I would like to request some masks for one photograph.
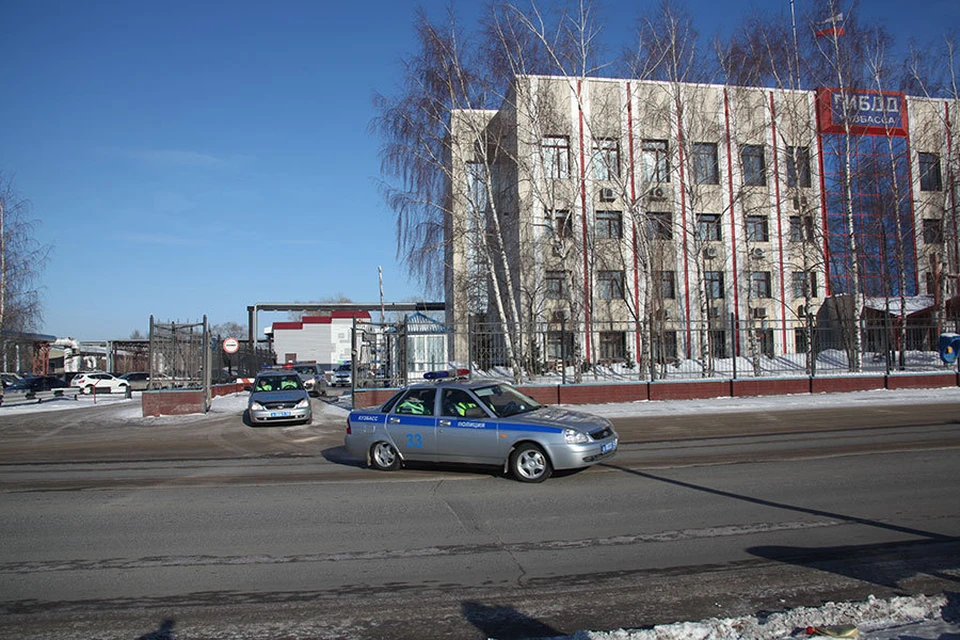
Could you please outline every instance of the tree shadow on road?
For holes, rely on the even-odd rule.
[[[644,478],[722,497],[833,520],[840,524],[857,524],[918,538],[914,540],[862,545],[823,547],[762,546],[748,548],[746,551],[757,557],[829,572],[894,589],[900,588],[900,581],[915,575],[923,574],[954,583],[960,583],[960,579],[949,572],[960,567],[960,537],[952,536],[865,518],[744,495],[605,463],[604,466]]]
[[[175,640],[173,629],[175,625],[175,620],[169,618],[162,621],[158,629],[140,636],[137,640]]]
[[[520,640],[528,638],[549,638],[566,635],[548,625],[527,616],[510,607],[496,605],[492,606],[470,601],[462,603],[461,607],[464,617],[487,637],[499,640]]]

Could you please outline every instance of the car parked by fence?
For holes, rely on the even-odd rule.
[[[70,382],[70,386],[77,387],[85,394],[89,394],[94,392],[101,393],[125,393],[131,389],[131,384],[127,381],[104,372],[81,372],[74,376]]]

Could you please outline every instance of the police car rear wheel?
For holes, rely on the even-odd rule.
[[[542,482],[552,475],[552,467],[548,458],[539,446],[531,443],[526,443],[518,446],[510,456],[510,468],[513,476],[521,482],[536,483]]]
[[[400,465],[400,458],[396,449],[390,443],[384,442],[377,442],[371,447],[370,456],[371,465],[378,470],[386,471],[390,471],[398,469]]]

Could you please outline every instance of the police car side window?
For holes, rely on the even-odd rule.
[[[441,405],[442,415],[446,417],[456,417],[460,418],[469,417],[483,417],[484,414],[470,394],[460,389],[444,389],[442,392],[442,401]]]
[[[412,389],[408,393],[398,404],[395,411],[399,414],[433,416],[434,402],[436,389]]]

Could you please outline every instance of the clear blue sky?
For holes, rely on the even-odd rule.
[[[401,58],[415,50],[412,25],[416,3],[399,0],[253,2],[249,1],[7,0],[0,7],[1,123],[0,168],[32,204],[40,241],[55,247],[43,275],[44,333],[90,340],[127,338],[134,329],[146,333],[151,314],[160,320],[246,323],[246,306],[258,302],[316,301],[342,295],[360,303],[378,301],[377,265],[383,265],[385,296],[388,302],[429,297],[407,278],[397,262],[394,220],[375,187],[379,172],[378,140],[368,132],[374,92],[394,92]],[[886,17],[886,24],[900,40],[939,38],[945,28],[960,27],[960,0],[921,0],[912,4],[887,0],[860,0],[862,18]],[[702,35],[729,28],[755,3],[747,0],[688,0]],[[603,13],[618,30],[635,23],[637,1],[606,0]],[[444,10],[446,0],[421,2],[432,15]],[[461,2],[459,12],[472,17],[480,2]]]

